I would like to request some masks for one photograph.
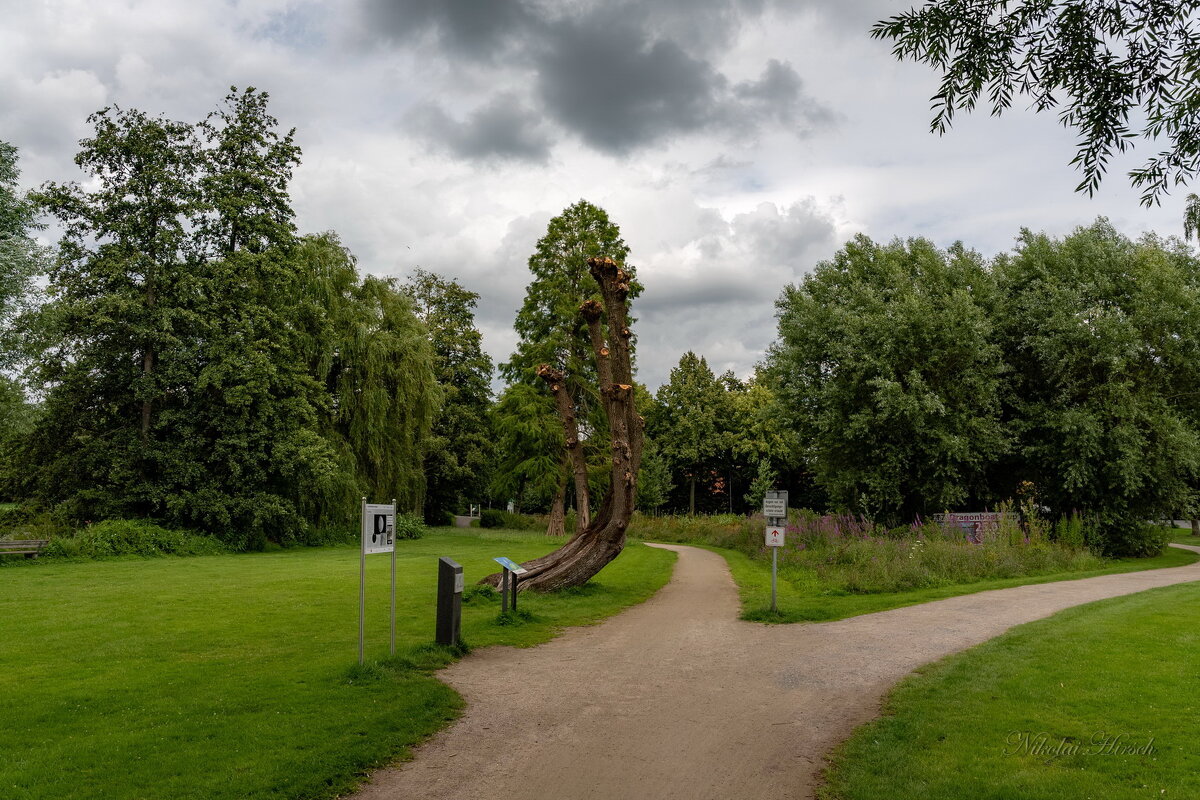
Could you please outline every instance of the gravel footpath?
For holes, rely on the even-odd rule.
[[[826,754],[861,724],[877,716],[883,695],[914,668],[995,637],[1009,628],[1082,603],[1200,579],[1200,564],[981,592],[829,623],[769,626],[737,620],[740,601],[723,557],[697,548],[662,545],[680,554],[671,582],[649,600],[597,626],[573,628],[544,645],[526,649],[495,647],[476,652],[438,674],[468,701],[462,718],[418,749],[413,761],[375,772],[356,800],[494,799],[617,800],[812,798]]]

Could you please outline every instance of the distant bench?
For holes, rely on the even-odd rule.
[[[0,541],[0,555],[15,554],[23,554],[28,558],[36,558],[40,552],[49,542],[49,540],[11,540],[7,541]]]

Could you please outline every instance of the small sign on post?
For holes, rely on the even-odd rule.
[[[493,559],[503,567],[503,574],[501,590],[502,598],[502,614],[507,613],[509,605],[509,595],[511,590],[511,603],[512,609],[515,613],[517,606],[517,594],[518,576],[528,572],[519,564],[506,557],[497,557]]]
[[[763,513],[766,518],[765,545],[772,548],[772,570],[771,611],[777,611],[777,559],[778,549],[784,545],[787,519],[788,495],[787,491],[766,491],[763,502]]]
[[[365,596],[365,576],[366,556],[370,554],[391,553],[390,651],[394,656],[395,650],[395,520],[396,506],[394,498],[390,505],[380,504],[368,504],[363,496],[361,506],[360,588],[359,641],[359,664],[364,662]]]

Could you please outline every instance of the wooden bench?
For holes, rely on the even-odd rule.
[[[48,544],[50,540],[0,540],[0,555],[13,554],[23,554],[28,558],[36,558],[42,548]]]

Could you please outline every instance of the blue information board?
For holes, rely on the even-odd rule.
[[[526,569],[522,567],[517,563],[506,557],[496,557],[494,560],[508,570],[517,575],[527,573]]]

